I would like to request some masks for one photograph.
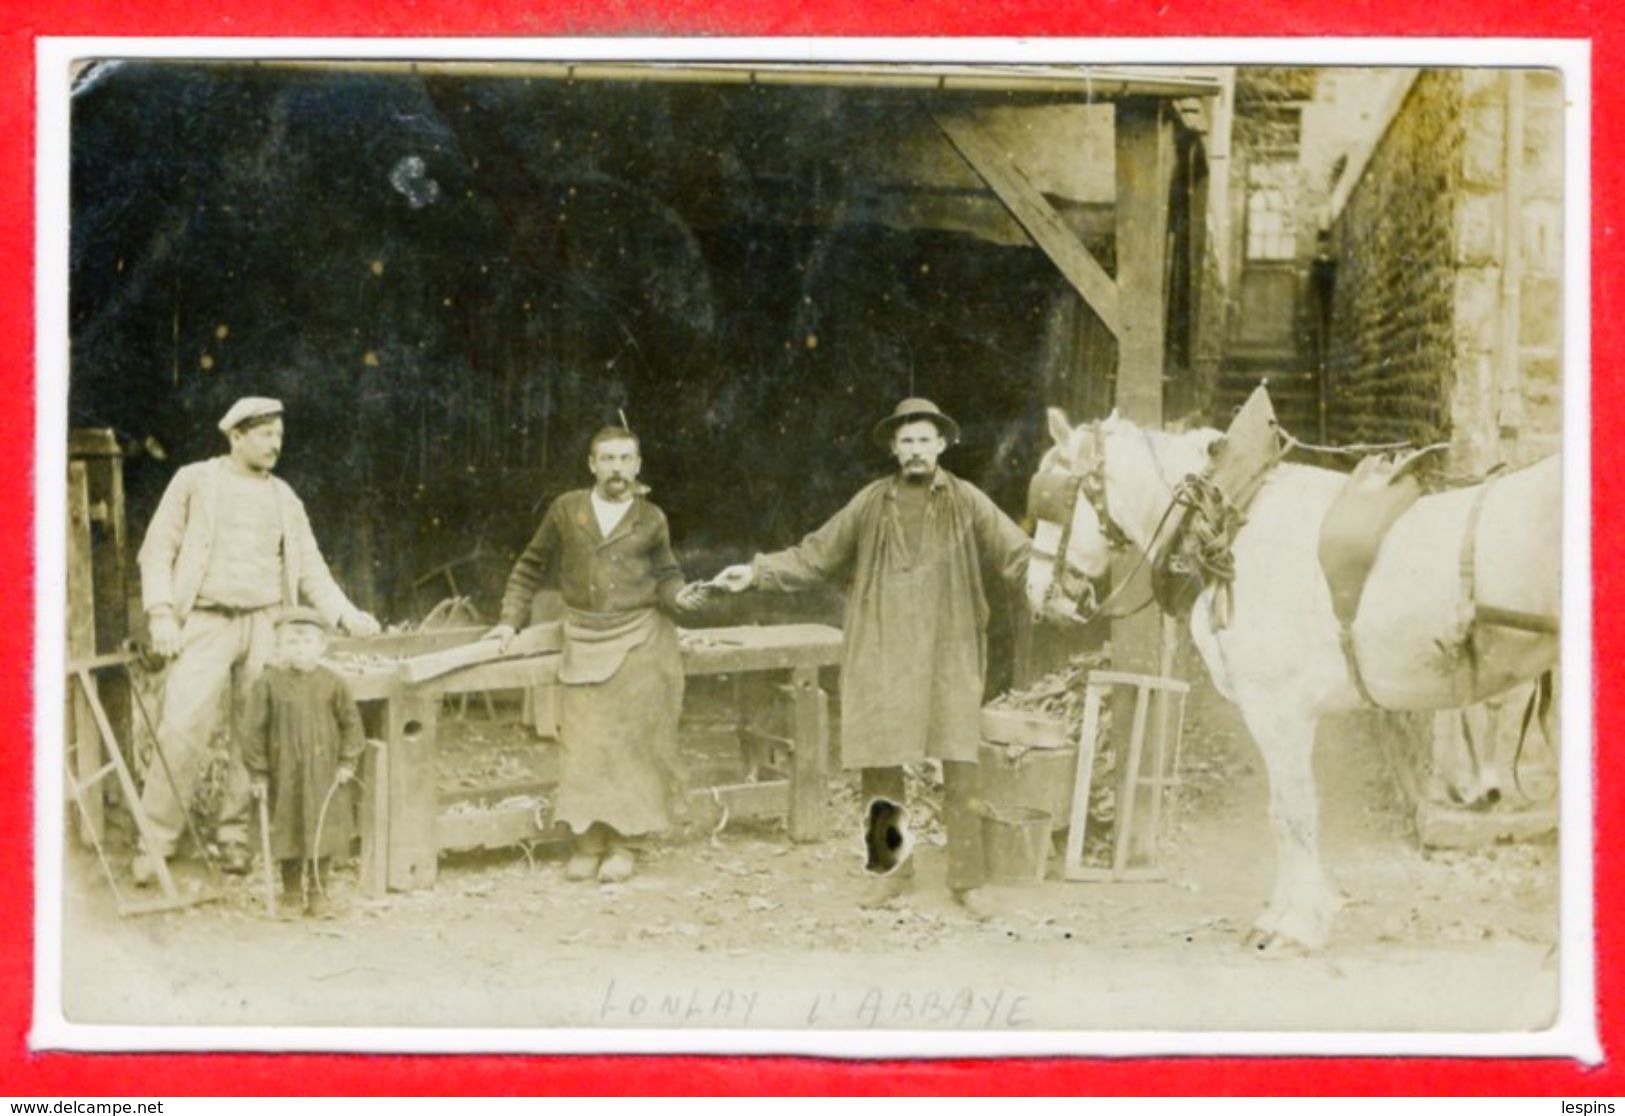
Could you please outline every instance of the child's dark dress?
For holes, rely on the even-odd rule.
[[[314,848],[320,811],[341,763],[355,769],[366,746],[358,709],[346,683],[334,673],[320,666],[303,672],[286,667],[268,667],[252,686],[242,726],[244,763],[251,774],[268,780],[272,856],[277,860],[348,855],[355,834],[353,797],[350,784],[340,788],[329,804],[321,835],[321,849]]]

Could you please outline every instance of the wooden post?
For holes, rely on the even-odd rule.
[[[438,850],[436,823],[438,808],[437,783],[437,725],[441,699],[439,689],[397,686],[388,701],[385,717],[388,781],[388,836],[387,881],[391,890],[410,890],[431,887],[436,879]]]
[[[1116,105],[1116,265],[1122,318],[1118,349],[1115,405],[1125,417],[1149,430],[1163,425],[1163,377],[1166,355],[1166,266],[1169,199],[1175,162],[1172,125],[1159,101],[1130,99]],[[1112,623],[1113,670],[1152,674],[1161,666],[1159,612],[1154,606]],[[1136,720],[1136,692],[1130,687],[1117,687],[1111,696],[1116,754],[1125,759],[1133,752],[1132,728]],[[1113,560],[1112,573],[1114,587],[1130,576],[1139,558],[1126,551]],[[1121,599],[1138,603],[1151,590],[1148,566]],[[1119,800],[1119,827],[1133,806]],[[1127,845],[1120,843],[1118,871]],[[1132,792],[1132,780],[1123,785]]]
[[[828,713],[827,696],[820,686],[817,667],[799,667],[792,672],[792,691],[793,747],[788,828],[792,840],[807,842],[821,840],[826,830],[828,742]]]
[[[68,618],[67,649],[69,661],[82,662],[95,655],[95,633],[87,471],[83,461],[69,462],[67,501],[67,598]],[[80,782],[88,780],[101,765],[99,733],[86,693],[71,685],[69,689],[69,722],[71,729],[71,766]],[[92,848],[103,832],[104,788],[99,784],[87,785],[79,825],[80,840]],[[92,688],[97,682],[87,676],[85,685]]]
[[[1160,427],[1163,420],[1163,385],[1167,296],[1166,288],[1166,241],[1170,192],[1174,167],[1173,129],[1159,101],[1130,99],[1117,103],[1116,117],[1116,257],[1121,316],[1116,404],[1125,417],[1143,426]]]
[[[1174,163],[1173,129],[1159,101],[1129,100],[1118,103],[1116,116],[1116,258],[1122,320],[1119,338],[1115,405],[1125,417],[1142,426],[1157,430],[1163,423],[1163,382],[1167,301],[1165,285],[1166,229]],[[1113,625],[1114,668],[1152,674],[1159,664],[1157,612],[1151,609]],[[1114,581],[1124,577],[1135,562],[1127,555],[1114,564]],[[1125,599],[1139,600],[1141,590],[1127,589]],[[1124,715],[1119,721],[1125,728],[1130,718]]]

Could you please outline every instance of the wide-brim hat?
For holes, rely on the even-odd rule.
[[[280,400],[264,397],[244,397],[235,402],[218,423],[218,429],[223,433],[228,433],[243,423],[251,420],[282,415],[284,409]]]
[[[331,627],[321,613],[313,608],[300,606],[283,608],[278,614],[275,621],[275,627],[280,628],[287,625],[300,624],[317,627],[329,636],[333,633]]]
[[[958,424],[929,399],[914,397],[905,399],[895,406],[893,413],[876,424],[872,433],[873,440],[882,447],[889,447],[894,430],[905,422],[923,419],[932,421],[951,445],[958,440],[959,430]]]

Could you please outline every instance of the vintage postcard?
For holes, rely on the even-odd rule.
[[[37,1046],[124,1049],[800,1051],[843,1055],[1210,1052],[1598,1054],[1591,975],[1587,443],[1588,52],[1569,42],[1158,42],[41,40]]]

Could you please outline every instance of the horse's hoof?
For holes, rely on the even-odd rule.
[[[1470,812],[1485,812],[1493,808],[1500,802],[1503,793],[1497,788],[1491,787],[1470,797],[1454,787],[1449,787],[1445,795],[1452,804]]]

